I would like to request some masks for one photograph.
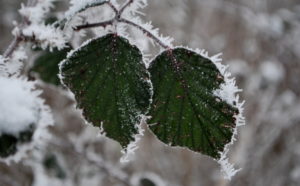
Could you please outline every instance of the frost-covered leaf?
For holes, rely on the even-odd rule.
[[[58,77],[59,69],[59,63],[66,58],[67,54],[71,49],[72,48],[65,48],[65,49],[58,51],[60,50],[54,50],[53,52],[47,51],[44,52],[35,60],[34,65],[32,68],[32,71],[36,72],[43,81],[56,85],[60,85],[60,81]]]
[[[235,126],[235,120],[238,111],[235,107],[230,105],[214,94],[214,90],[218,89],[223,82],[224,84],[224,78],[214,63],[208,59],[192,51],[182,48],[177,48],[172,50],[168,50],[162,53],[154,59],[149,68],[154,90],[153,103],[149,114],[153,117],[150,121],[150,127],[160,140],[173,146],[178,146],[187,147],[194,151],[200,152],[218,159],[220,156],[219,152],[223,150],[226,144],[228,144],[231,140]]]
[[[68,57],[61,65],[61,74],[64,82],[75,95],[79,108],[82,108],[84,115],[88,121],[100,127],[103,122],[103,127],[107,136],[120,142],[122,146],[127,146],[129,142],[133,140],[133,135],[137,133],[136,124],[140,122],[141,115],[146,113],[150,104],[151,92],[151,85],[149,82],[149,75],[142,60],[142,55],[139,49],[129,43],[127,39],[120,37],[115,34],[110,34],[103,37],[92,40],[73,52]]]

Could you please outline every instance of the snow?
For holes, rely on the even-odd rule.
[[[27,129],[29,125],[37,123],[38,117],[38,111],[36,105],[35,97],[32,96],[31,91],[31,87],[27,87],[23,85],[23,82],[17,79],[9,79],[0,77],[0,87],[5,87],[0,89],[0,113],[1,111],[0,120],[0,135],[4,133],[7,134],[12,134],[18,137],[18,133]]]
[[[22,145],[18,145],[18,149],[17,153],[4,159],[0,159],[8,164],[12,162],[19,162],[22,158],[26,156],[28,151],[33,148],[38,144],[42,143],[42,138],[46,138],[49,135],[46,129],[46,127],[53,124],[53,119],[48,106],[44,105],[44,101],[39,97],[41,91],[35,89],[36,82],[30,82],[25,78],[21,78],[13,76],[9,78],[4,76],[0,76],[0,86],[4,88],[0,88],[0,135],[5,134],[9,134],[18,137],[20,133],[28,129],[30,125],[34,125],[35,129],[31,142]]]

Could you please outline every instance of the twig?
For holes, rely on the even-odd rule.
[[[107,2],[108,4],[112,9],[115,13],[117,16],[119,14],[119,10],[109,1]]]
[[[4,58],[9,58],[18,47],[21,42],[23,41],[23,37],[21,36],[15,36],[13,40],[11,42],[8,47],[5,51],[3,55]],[[27,19],[23,16],[20,18],[22,19],[22,23],[19,25],[23,25],[28,24],[28,23]],[[33,4],[33,1],[31,0],[27,0],[26,4],[27,4],[28,7],[30,5]]]
[[[149,31],[141,26],[129,20],[122,18],[118,19],[119,22],[125,23],[132,26],[137,28],[143,32],[145,34],[156,42],[161,46],[166,49],[172,48],[171,47],[165,44],[157,37]]]
[[[131,5],[134,1],[135,0],[128,0],[126,4],[119,10],[109,1],[107,1],[107,3],[112,9],[115,13],[116,14],[115,17],[108,21],[98,23],[88,24],[76,26],[74,28],[75,31],[78,31],[82,29],[91,28],[100,26],[101,27],[105,27],[108,25],[112,25],[114,21],[124,23],[132,26],[140,30],[150,38],[153,40],[165,49],[170,49],[171,47],[165,44],[156,36],[146,29],[139,25],[131,21],[124,18],[121,18],[122,13],[124,12],[127,7]]]
[[[97,27],[104,27],[104,28],[109,25],[112,25],[115,19],[112,19],[107,21],[96,23],[88,24],[88,23],[84,25],[75,26],[73,29],[73,30],[78,31],[82,29]]]
[[[128,6],[134,2],[134,0],[128,0],[128,1],[119,11],[119,15],[118,13],[119,18],[120,18],[124,11]]]
[[[9,58],[18,47],[22,40],[23,40],[22,37],[18,36],[16,36],[13,40],[9,45],[9,46],[6,50],[3,55],[4,58]]]

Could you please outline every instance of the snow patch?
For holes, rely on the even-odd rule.
[[[49,135],[45,128],[49,125],[53,125],[53,119],[49,107],[46,106],[41,98],[39,98],[41,91],[35,89],[35,82],[30,82],[23,78],[19,78],[13,77],[9,78],[5,77],[0,77],[0,86],[2,87],[0,90],[0,135],[7,134],[19,137],[20,132],[26,131],[32,125],[34,125],[35,129],[31,142],[24,144],[18,146],[18,150],[16,154],[5,159],[0,160],[7,163],[20,161],[26,154],[28,150],[33,148],[36,144],[41,143],[41,138],[44,138]]]
[[[0,87],[2,87],[0,91],[0,113],[1,111],[0,120],[0,135],[4,133],[7,134],[12,134],[18,136],[19,132],[26,130],[32,124],[37,123],[39,112],[37,108],[37,104],[34,97],[31,93],[31,88],[33,87],[24,86],[23,81],[16,79],[9,79],[0,77]]]

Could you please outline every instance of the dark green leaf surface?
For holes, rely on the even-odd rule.
[[[126,146],[129,142],[133,140],[133,135],[137,133],[136,125],[140,120],[140,114],[145,114],[149,107],[151,95],[151,85],[149,82],[149,74],[142,60],[142,55],[139,49],[129,43],[127,39],[118,36],[114,34],[110,34],[103,37],[93,40],[75,52],[63,63],[61,71],[64,78],[65,83],[75,95],[79,108],[83,109],[84,115],[88,121],[92,122],[96,126],[100,126],[102,121],[107,136],[120,142],[122,146]]]
[[[166,51],[156,57],[149,68],[154,90],[153,103],[150,112],[152,119],[149,121],[150,127],[160,140],[173,146],[178,146],[187,147],[194,151],[200,152],[215,158],[219,158],[219,151],[223,151],[225,145],[230,142],[235,124],[235,120],[234,116],[238,111],[234,108],[219,98],[213,95],[213,91],[219,88],[220,84],[224,82],[223,77],[213,62],[189,50],[182,48],[175,49]]]
[[[54,52],[47,51],[43,52],[36,60],[33,67],[32,66],[32,71],[36,72],[43,81],[56,85],[60,85],[60,81],[58,77],[59,69],[58,64],[63,60],[66,58],[67,54],[71,49],[72,48],[67,48],[60,51],[56,50],[52,51]]]

